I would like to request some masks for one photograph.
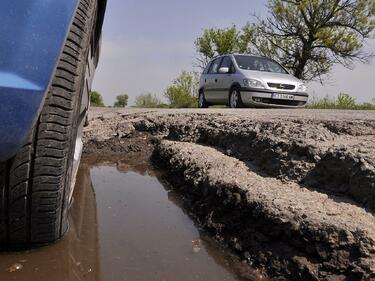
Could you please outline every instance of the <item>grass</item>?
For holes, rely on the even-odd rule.
[[[333,98],[329,97],[328,95],[323,98],[313,98],[308,104],[306,108],[315,109],[331,109],[352,110],[375,110],[375,98],[371,103],[369,102],[360,104],[356,103],[356,102],[355,98],[349,95],[350,94],[340,93],[337,97]]]

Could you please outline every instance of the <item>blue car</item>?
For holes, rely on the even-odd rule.
[[[5,0],[0,2],[0,231],[0,247],[47,244],[60,239],[68,229],[68,211],[72,198],[74,185],[82,150],[81,134],[87,115],[91,85],[99,58],[102,26],[106,7],[106,0]]]

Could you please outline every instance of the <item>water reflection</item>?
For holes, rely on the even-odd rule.
[[[0,280],[77,281],[89,280],[104,281],[116,281],[120,280],[139,281],[157,280],[172,281],[261,280],[255,271],[244,265],[234,257],[226,253],[209,238],[199,232],[192,221],[181,208],[181,198],[177,192],[167,190],[159,180],[162,176],[161,172],[155,170],[148,164],[121,160],[115,162],[109,162],[82,164],[79,171],[71,214],[70,231],[64,239],[54,245],[39,249],[25,252],[0,255]],[[11,265],[22,265],[19,270],[12,271]]]
[[[53,245],[37,249],[24,252],[3,254],[0,255],[0,280],[10,280],[65,281],[101,281],[99,242],[97,212],[97,207],[94,193],[91,182],[90,173],[90,168],[86,165],[82,165],[77,178],[77,188],[75,189],[74,202],[71,210],[70,229],[67,235],[64,239]],[[13,270],[17,264],[22,266],[20,270]]]

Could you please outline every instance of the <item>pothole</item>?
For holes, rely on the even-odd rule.
[[[147,159],[156,146],[154,156],[155,164],[166,169],[166,178],[183,196],[184,208],[191,218],[217,241],[232,250],[241,259],[268,272],[271,280],[370,280],[375,277],[374,219],[372,207],[375,201],[374,170],[374,141],[371,135],[372,122],[359,120],[345,124],[345,130],[340,129],[344,122],[331,122],[332,117],[290,118],[277,111],[275,116],[267,119],[268,114],[251,111],[238,114],[206,114],[194,112],[180,114],[173,111],[148,112],[130,115],[120,113],[115,115],[108,111],[109,117],[102,117],[97,124],[95,118],[87,134],[86,152],[109,156],[121,155],[139,160]],[[350,114],[343,114],[343,118],[350,119]]]
[[[96,160],[92,158],[81,164],[74,195],[74,202],[71,209],[70,230],[64,239],[51,246],[25,252],[4,254],[0,256],[0,280],[27,280],[50,281],[52,276],[55,281],[78,280],[101,280],[105,281],[130,280],[134,281],[167,280],[201,281],[212,280],[241,281],[257,281],[268,280],[261,271],[250,266],[229,250],[224,248],[207,233],[196,224],[189,215],[189,211],[183,208],[183,199],[181,194],[164,181],[164,172],[155,169],[151,164],[138,158],[134,161],[118,158]],[[21,269],[11,271],[6,269],[17,267]]]

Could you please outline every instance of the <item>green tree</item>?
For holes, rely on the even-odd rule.
[[[203,35],[195,41],[195,45],[198,53],[197,62],[197,66],[204,68],[208,61],[217,55],[221,55],[231,53],[248,53],[250,50],[249,43],[253,35],[249,30],[243,31],[238,29],[235,24],[230,27],[221,29],[219,28],[212,28],[204,30]]]
[[[129,98],[127,94],[122,94],[124,95],[118,95],[116,98],[116,103],[115,101],[114,107],[126,107],[128,104],[128,100]]]
[[[102,96],[99,92],[95,91],[92,91],[90,95],[90,102],[92,106],[103,107],[104,107],[104,104]]]
[[[135,103],[136,107],[145,108],[151,108],[158,107],[162,107],[162,103],[157,97],[155,94],[148,93],[146,94],[142,94],[136,97],[136,99]]]
[[[197,96],[199,84],[199,75],[196,73],[183,71],[180,76],[173,81],[171,86],[166,89],[164,95],[168,100],[171,107],[176,108],[187,108],[196,107],[197,101]]]
[[[248,52],[267,56],[277,60],[285,66],[298,78],[306,80],[322,79],[322,76],[330,72],[335,64],[340,64],[346,67],[352,67],[354,61],[367,62],[373,54],[362,50],[367,38],[371,38],[375,27],[375,0],[268,0],[269,17],[263,19],[256,17],[256,23],[249,23],[236,33],[250,40]],[[203,54],[214,55],[199,47],[198,52]],[[203,45],[198,41],[198,46]]]

